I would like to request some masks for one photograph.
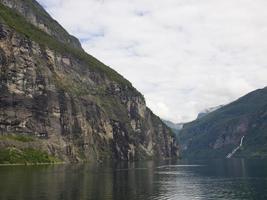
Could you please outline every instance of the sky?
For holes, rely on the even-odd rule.
[[[145,96],[147,105],[151,108],[153,112],[162,118],[176,122],[187,122],[195,119],[198,113],[207,108],[219,105],[224,105],[253,90],[267,86],[267,14],[266,10],[267,0],[159,0],[38,0],[55,19],[67,30],[81,41],[83,47],[86,51],[117,71],[130,81]]]

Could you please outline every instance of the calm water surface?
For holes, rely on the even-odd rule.
[[[267,200],[267,162],[262,160],[247,160],[232,159],[228,160],[195,161],[193,162],[185,161],[174,161],[156,162],[150,161],[146,162],[105,164],[94,165],[86,164],[45,166],[18,166],[0,167],[0,199],[7,200],[19,199],[20,200],[51,200],[55,199],[74,200],[158,200],[182,200],[203,199],[207,200],[212,199],[224,199],[245,200],[249,199],[262,200]]]

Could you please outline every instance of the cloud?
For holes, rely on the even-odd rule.
[[[51,9],[53,7],[62,5],[61,4],[62,0],[38,0],[39,3],[47,9]]]
[[[71,33],[80,39],[85,50],[116,70],[132,82],[135,87],[145,95],[148,106],[160,117],[178,122],[193,120],[199,112],[205,108],[228,103],[253,90],[267,85],[267,61],[266,57],[267,47],[267,42],[265,38],[267,34],[267,14],[266,10],[267,2],[262,0],[181,0],[60,0],[38,0],[41,4],[45,6],[49,13],[57,20]]]

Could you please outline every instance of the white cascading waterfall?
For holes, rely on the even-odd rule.
[[[242,138],[241,138],[239,146],[238,146],[230,153],[225,157],[227,158],[231,158],[236,152],[237,151],[242,147],[244,138],[246,136],[242,136]]]

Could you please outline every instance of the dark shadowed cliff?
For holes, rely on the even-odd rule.
[[[35,0],[0,0],[0,64],[1,68],[0,75],[0,162],[17,162],[30,161],[33,156],[36,162],[43,162],[42,158],[48,162],[52,159],[67,161],[96,160],[108,159],[133,160],[152,158],[178,157],[178,147],[170,129],[165,126],[160,119],[147,108],[143,97],[129,82],[116,72],[93,57],[84,52],[78,40],[69,34],[54,20],[44,10]]]

